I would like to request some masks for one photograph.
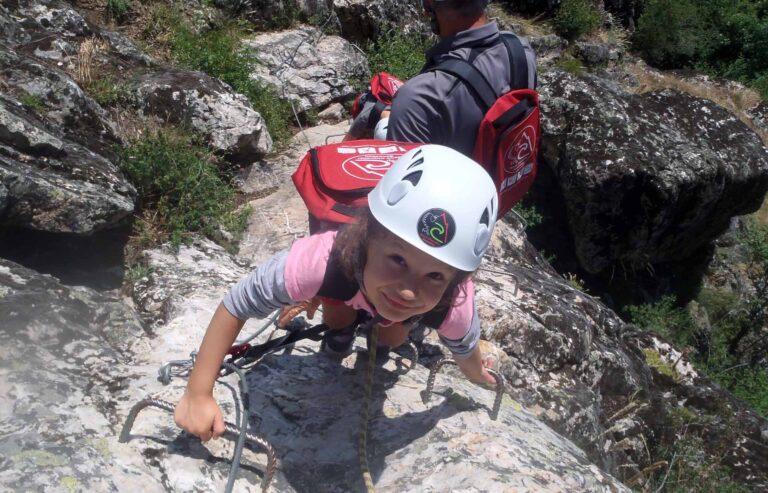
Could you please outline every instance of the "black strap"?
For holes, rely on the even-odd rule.
[[[266,354],[305,339],[311,339],[315,341],[321,340],[323,333],[330,328],[324,324],[319,324],[302,330],[297,330],[289,332],[282,337],[270,340],[262,344],[252,346],[244,352],[240,359],[245,360],[254,360],[259,358]]]
[[[495,129],[501,129],[515,125],[526,117],[534,108],[533,104],[527,99],[523,99],[507,110],[492,122]]]
[[[524,48],[518,36],[511,34],[501,34],[500,36],[508,52],[511,75],[511,83],[513,89],[524,89],[529,87],[528,80],[528,63]]]
[[[453,75],[466,83],[480,100],[485,107],[484,113],[490,108],[498,97],[490,84],[480,71],[473,65],[463,59],[453,58],[449,58],[435,67],[429,69],[430,72],[435,71],[441,71]]]

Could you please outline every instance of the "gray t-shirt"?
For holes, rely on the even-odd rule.
[[[471,62],[486,78],[498,95],[509,91],[512,77],[507,50],[499,38],[500,34],[495,21],[482,26],[464,31],[442,40],[426,52],[427,61],[422,73],[408,80],[397,92],[392,105],[387,136],[389,140],[443,144],[471,157],[474,147],[476,134],[484,114],[483,109],[465,84],[452,75],[440,71],[424,72],[450,57],[468,60],[473,53],[477,55]],[[536,63],[535,54],[527,40],[520,38],[524,48],[528,65],[529,88],[536,88]]]

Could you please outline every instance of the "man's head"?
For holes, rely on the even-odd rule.
[[[485,13],[485,9],[489,0],[421,0],[425,11],[430,17],[431,28],[434,33],[442,37],[446,37],[454,34],[457,32],[481,25],[486,22]]]

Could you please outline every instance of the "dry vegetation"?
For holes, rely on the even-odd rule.
[[[756,91],[736,83],[724,84],[710,80],[706,81],[682,78],[676,75],[662,72],[652,69],[642,62],[626,64],[626,70],[638,80],[639,85],[633,90],[638,93],[644,93],[657,90],[671,89],[690,94],[694,96],[709,100],[725,108],[734,114],[760,137],[764,143],[768,146],[768,130],[762,129],[757,126],[748,112],[762,102],[760,96]]]

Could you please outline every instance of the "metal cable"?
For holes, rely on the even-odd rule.
[[[277,466],[277,460],[274,448],[265,440],[258,436],[239,429],[234,425],[225,421],[225,431],[231,435],[245,435],[246,439],[264,449],[267,455],[267,467],[264,474],[261,487],[262,493],[267,492],[275,474]],[[125,443],[129,441],[130,437],[130,432],[137,416],[142,410],[148,407],[154,407],[173,414],[174,410],[174,405],[166,401],[153,398],[147,398],[140,401],[132,407],[127,417],[119,438],[119,443]]]
[[[241,412],[240,434],[237,441],[231,462],[227,483],[225,489],[225,493],[231,493],[233,489],[240,462],[245,441],[248,423],[249,409],[249,397],[246,378],[244,373],[240,368],[228,363],[224,363],[223,366],[238,374],[241,394],[240,401],[242,407]],[[235,401],[235,407],[239,404]]]

